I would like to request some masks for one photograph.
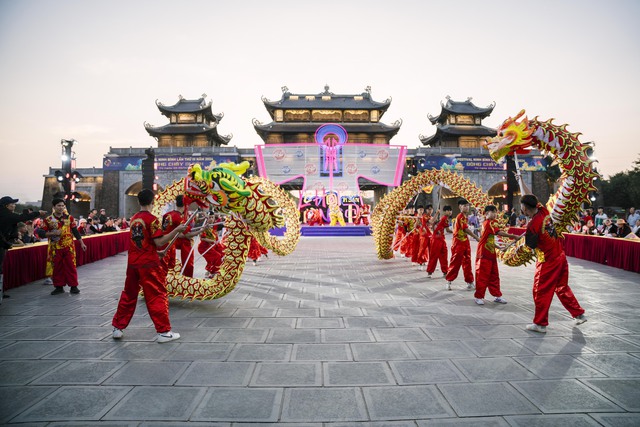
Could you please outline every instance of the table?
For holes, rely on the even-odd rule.
[[[640,273],[640,240],[633,240],[621,238],[576,234],[564,233],[564,247],[566,255],[638,273]],[[524,233],[527,229],[515,227],[509,227],[509,233],[519,235]]]
[[[3,265],[4,285],[5,290],[17,287],[38,280],[45,278],[45,274],[48,242],[41,242],[25,246],[13,248],[7,251]],[[82,251],[79,242],[75,240],[76,250],[76,262],[77,266],[85,265],[128,250],[130,239],[128,230],[82,237],[87,248],[86,252]]]

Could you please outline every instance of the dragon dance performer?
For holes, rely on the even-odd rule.
[[[568,277],[569,271],[565,253],[560,238],[555,233],[551,226],[551,219],[548,211],[533,194],[526,194],[521,199],[521,210],[530,220],[525,233],[525,244],[535,250],[537,258],[533,287],[533,296],[535,307],[533,323],[526,326],[526,329],[545,334],[548,323],[548,313],[555,292],[561,303],[569,312],[574,319],[576,325],[586,322],[585,310],[581,307],[568,284]]]
[[[410,250],[411,261],[421,266],[425,264],[429,253],[425,254],[423,250],[424,246],[424,241],[427,235],[427,215],[425,214],[425,210],[423,206],[419,206],[416,208],[415,221],[415,229]]]
[[[368,226],[369,224],[370,211],[371,207],[369,204],[362,204],[359,208],[354,220],[354,224],[357,225],[364,224],[362,225]]]
[[[406,236],[408,229],[408,223],[405,217],[406,209],[400,211],[400,213],[396,219],[396,224],[394,240],[392,246],[392,251],[396,252],[400,251],[401,244]]]
[[[462,199],[457,202],[461,212],[458,215],[454,221],[452,249],[452,255],[448,271],[446,277],[447,282],[445,286],[445,290],[452,290],[451,285],[453,281],[457,278],[460,269],[462,266],[465,281],[467,285],[467,290],[474,290],[474,281],[471,263],[471,250],[469,240],[467,236],[471,236],[478,242],[479,238],[474,232],[469,229],[468,222],[468,217],[470,205],[466,199]]]
[[[328,197],[329,201],[330,226],[335,226],[337,222],[342,226],[346,226],[343,213],[338,203],[336,195]]]
[[[77,229],[75,218],[66,212],[66,206],[64,200],[60,198],[52,199],[53,213],[44,219],[42,228],[45,232],[45,236],[49,238],[48,256],[53,266],[52,274],[52,278],[54,289],[50,295],[55,295],[64,293],[64,285],[70,286],[70,293],[75,294],[79,293],[76,263],[76,256],[74,238],[78,240],[83,251],[86,251],[86,246],[80,234]]]
[[[213,277],[218,272],[223,259],[224,246],[222,242],[221,232],[223,228],[221,223],[217,226],[213,226],[212,228],[206,227],[200,235],[200,242],[198,246],[198,252],[203,256],[207,263],[205,269],[209,278]],[[210,225],[215,224],[219,219],[215,216],[211,216],[207,221]]]
[[[253,261],[253,265],[256,265],[259,258],[263,255],[268,256],[268,250],[258,242],[258,241],[253,235],[249,238],[251,239],[249,247],[249,251],[247,257]]]
[[[174,245],[170,247],[162,261],[169,270],[175,268],[176,251],[180,249],[181,261],[183,268],[183,275],[189,277],[193,277],[194,267],[194,257],[192,251],[192,238],[199,234],[199,232],[187,232],[179,236],[176,240]],[[183,195],[178,195],[175,200],[176,204],[176,209],[168,212],[163,216],[162,226],[165,233],[171,232],[176,227],[183,222],[185,208],[183,201]]]
[[[496,252],[495,235],[516,239],[520,236],[513,235],[500,230],[500,224],[496,221],[497,213],[496,207],[490,204],[484,208],[485,220],[482,226],[482,231],[476,254],[476,290],[474,296],[476,304],[480,305],[484,305],[484,299],[487,288],[492,296],[495,297],[494,302],[504,304],[508,302],[503,298],[500,288],[500,280]]]
[[[161,264],[158,254],[157,249],[171,241],[175,235],[184,231],[187,227],[183,224],[179,224],[169,232],[164,233],[160,222],[156,216],[151,213],[153,207],[154,193],[148,189],[144,189],[137,195],[141,210],[130,219],[130,243],[124,288],[121,294],[117,309],[112,321],[113,330],[112,337],[117,340],[123,337],[123,331],[129,324],[135,312],[139,292],[142,288],[147,309],[157,333],[157,342],[162,343],[172,341],[180,338],[180,334],[171,330],[167,292],[165,286],[167,271]]]
[[[410,207],[406,210],[405,227],[406,232],[402,241],[401,240],[399,249],[401,254],[408,258],[412,257],[411,256],[411,251],[413,246],[413,242],[416,235],[416,228],[415,207]]]
[[[427,267],[428,278],[432,278],[432,275],[435,271],[436,266],[439,261],[442,273],[446,276],[448,269],[448,250],[445,238],[445,231],[452,233],[452,231],[449,226],[449,222],[452,215],[452,207],[447,205],[443,207],[443,214],[439,221],[436,225],[433,232],[430,245],[429,261]]]

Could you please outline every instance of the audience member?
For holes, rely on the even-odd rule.
[[[629,224],[629,226],[633,227],[640,218],[640,212],[636,212],[636,211],[635,207],[630,207],[629,210],[629,214],[627,217],[627,224]]]
[[[604,222],[602,230],[599,234],[608,237],[615,236],[617,231],[617,227],[613,224],[611,219],[607,218],[604,221]]]
[[[630,234],[632,234],[631,229],[624,219],[621,218],[617,220],[616,227],[616,231],[614,236],[617,237],[623,238]]]
[[[604,208],[602,207],[598,207],[597,209],[597,213],[595,216],[595,226],[599,229],[601,229],[604,223],[604,222],[608,217],[606,213],[604,213]]]
[[[104,225],[108,220],[109,219],[107,215],[106,216],[106,211],[103,207],[101,210],[100,208],[100,214],[99,214],[97,219],[98,219],[100,225]]]

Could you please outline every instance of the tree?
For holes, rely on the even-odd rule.
[[[620,172],[609,177],[609,179],[602,180],[602,189],[605,206],[619,206],[625,209],[632,207],[640,207],[640,158],[634,162],[634,167],[631,171]]]

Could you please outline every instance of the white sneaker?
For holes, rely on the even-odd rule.
[[[451,283],[452,282],[447,281],[445,285],[445,290],[451,291],[452,290]]]
[[[495,303],[506,304],[507,302],[507,300],[501,297],[496,297],[494,300]]]
[[[574,318],[575,324],[575,325],[579,325],[584,323],[588,320],[586,316],[583,314],[582,314]]]
[[[427,276],[427,278],[432,279],[433,277],[432,278],[432,273],[428,273]]]
[[[113,330],[112,335],[113,339],[121,339],[123,336],[123,331],[120,329],[114,327]]]
[[[467,288],[465,289],[470,290],[476,289],[475,288],[475,287],[474,283],[467,283]]]
[[[45,278],[45,279],[43,283],[43,285],[53,285],[53,282],[51,278],[49,277]]]
[[[484,299],[476,298],[475,299],[475,303],[479,305],[484,305],[485,303],[484,304]]]
[[[176,332],[170,331],[166,332],[157,334],[157,342],[159,343],[163,343],[168,342],[179,339],[180,338],[180,334]]]
[[[526,325],[526,329],[532,331],[540,333],[546,333],[546,326],[543,326],[534,323]]]

